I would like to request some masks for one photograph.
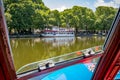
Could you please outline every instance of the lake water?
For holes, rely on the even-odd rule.
[[[30,63],[43,60],[53,57],[59,56],[65,54],[70,54],[68,53],[80,50],[85,49],[96,46],[103,45],[104,41],[105,41],[105,37],[100,37],[95,36],[91,37],[62,37],[46,38],[20,38],[16,39],[16,38],[10,40],[13,54],[15,69],[17,70],[21,67],[29,63]]]

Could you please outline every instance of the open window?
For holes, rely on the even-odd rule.
[[[64,28],[60,28],[58,29],[55,27],[56,36],[64,35],[68,36],[70,37],[64,38],[66,37],[45,38],[36,38],[32,39],[28,38],[16,39],[19,37],[32,37],[27,33],[31,33],[31,28],[27,29],[23,29],[27,27],[28,27],[27,22],[25,21],[29,21],[29,19],[24,18],[23,20],[19,19],[20,20],[15,20],[20,17],[17,16],[22,14],[23,18],[25,15],[29,15],[29,16],[33,14],[32,7],[36,5],[37,7],[35,18],[36,23],[37,19],[42,20],[41,14],[45,16],[48,12],[45,13],[38,10],[42,8],[46,9],[44,10],[48,10],[49,9],[44,6],[43,2],[39,7],[38,3],[41,3],[41,0],[36,3],[36,1],[33,1],[34,5],[32,5],[32,4],[32,0],[30,2],[28,1],[23,1],[24,4],[19,4],[15,2],[11,5],[9,6],[5,5],[6,7],[4,8],[10,8],[8,12],[13,12],[17,15],[13,15],[16,19],[11,19],[15,22],[12,24],[7,24],[10,26],[15,27],[14,25],[22,22],[18,22],[21,20],[23,23],[27,23],[22,25],[26,26],[25,27],[21,29],[21,25],[17,25],[17,32],[20,34],[14,33],[16,34],[11,34],[10,37],[15,37],[10,40],[12,49],[13,55],[11,54],[11,50],[9,42],[8,33],[3,8],[1,2],[1,9],[0,14],[1,18],[0,35],[0,43],[1,41],[0,48],[0,72],[4,77],[0,76],[0,79],[10,79],[14,80],[14,79],[18,78],[21,80],[29,79],[32,80],[36,80],[43,79],[41,80],[53,79],[51,78],[62,80],[71,79],[76,80],[80,78],[83,80],[90,79],[97,80],[101,78],[102,79],[113,79],[114,76],[116,78],[114,79],[119,79],[119,71],[117,75],[116,74],[119,69],[119,61],[117,61],[120,53],[119,48],[120,40],[118,36],[119,36],[120,28],[119,29],[120,20],[119,15],[120,17],[120,9],[118,12],[112,24],[110,20],[113,20],[110,18],[114,18],[114,16],[117,11],[117,9],[111,8],[104,8],[108,10],[107,11],[114,9],[114,10],[109,13],[111,13],[115,14],[108,17],[105,17],[108,15],[101,15],[96,22],[98,28],[99,26],[100,28],[99,19],[101,18],[106,22],[103,26],[110,26],[111,24],[111,30],[110,28],[109,33],[104,46],[97,46],[103,44],[105,37],[98,37],[95,35],[105,36],[108,31],[104,30],[103,32],[97,31],[94,32],[87,30],[91,26],[94,28],[93,24],[90,24],[87,22],[93,23],[93,15],[95,14],[90,14],[90,15],[86,17],[85,14],[80,15],[82,14],[77,12],[77,8],[80,8],[81,12],[81,13],[87,8],[83,7],[81,10],[81,7],[75,6],[73,12],[76,12],[76,16],[72,16],[69,13],[69,9],[62,13],[60,13],[64,15],[66,13],[68,14],[67,17],[74,17],[74,20],[70,21],[69,22],[69,18],[66,24],[67,27],[74,26],[69,24],[71,24],[76,23],[75,19],[78,19],[77,15],[79,15],[83,21],[84,22],[80,21],[84,28],[85,29],[81,30],[76,29],[77,33],[79,33],[77,38],[73,37],[73,34],[68,34],[66,35],[66,32],[70,32],[75,33],[73,28],[68,29]],[[38,21],[37,25],[42,25],[41,29],[42,28],[45,27],[46,34],[42,36],[48,35],[50,36],[53,34],[47,34],[47,32],[52,32],[50,29],[46,28],[47,26],[51,27],[51,24],[45,24],[44,22],[44,25]],[[41,36],[42,32],[42,30],[40,34],[39,32],[40,30],[35,29],[36,34],[31,35],[35,37]],[[27,8],[32,13],[27,13],[21,12],[21,10]],[[6,15],[8,19],[6,19],[11,21],[10,17],[11,18],[12,18],[11,14],[6,14]],[[56,9],[51,15],[51,16],[55,15],[53,13],[57,14],[58,12]],[[65,30],[63,34],[59,34],[59,30]],[[64,26],[64,24],[60,25],[60,23],[55,23],[54,22],[55,25],[60,26]],[[60,21],[57,19],[55,20],[50,18],[51,22],[52,23],[57,20]],[[92,13],[91,9],[87,9],[85,12],[87,11],[91,13]],[[99,7],[98,12],[100,11],[104,11],[104,10]],[[86,35],[89,37],[81,37],[81,35]],[[73,77],[70,76],[76,73],[78,74]],[[16,30],[11,30],[11,27],[8,27],[11,32]],[[94,37],[90,37],[89,33],[95,36]],[[103,69],[105,71],[103,75],[101,75]],[[19,13],[15,10],[20,10],[21,13]],[[107,27],[103,27],[103,29],[107,29]],[[14,61],[12,60],[11,56],[13,57]],[[9,3],[10,2],[6,0],[6,2],[8,2]],[[67,16],[63,17],[61,18],[65,18]],[[64,72],[60,74],[59,75],[60,72]],[[13,10],[11,11],[10,11],[11,8]],[[68,54],[63,54],[63,53],[67,53]],[[29,26],[31,26],[31,22]],[[45,52],[41,52],[45,50]],[[112,71],[111,75],[110,71]],[[19,3],[22,2],[21,0]],[[45,19],[49,18],[47,17],[48,18],[43,18]],[[83,19],[88,19],[88,21],[87,20]],[[71,71],[71,73],[68,72]],[[102,12],[105,13],[107,12]],[[50,20],[45,20],[48,21]],[[79,44],[81,43],[82,45]],[[84,72],[84,77],[83,75]],[[109,77],[112,76],[111,78]]]

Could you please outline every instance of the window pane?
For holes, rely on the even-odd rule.
[[[87,0],[84,1],[80,0],[49,0],[20,0],[14,1],[8,0],[4,0],[5,8],[5,14],[7,22],[10,38],[11,45],[13,54],[14,62],[15,67],[17,74],[21,73],[35,69],[37,69],[39,65],[43,65],[48,63],[51,62],[55,64],[66,61],[73,60],[76,58],[84,57],[89,56],[95,54],[95,55],[100,53],[104,51],[102,49],[105,39],[116,13],[118,9],[119,2],[111,0],[107,1],[92,0],[91,1]],[[84,65],[93,72],[93,65],[95,68],[95,66],[99,60],[100,59],[94,59],[90,61],[90,66],[89,68],[89,63],[85,63]]]

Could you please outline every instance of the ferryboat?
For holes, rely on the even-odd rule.
[[[75,52],[57,57],[43,61],[39,61],[32,63],[26,65],[21,68],[16,72],[14,66],[10,44],[9,39],[8,32],[5,19],[4,12],[3,4],[2,0],[0,0],[0,80],[120,80],[120,71],[119,73],[120,67],[120,25],[120,7],[119,9],[109,31],[109,32],[103,47],[102,48],[97,47]],[[74,58],[70,59],[73,54]],[[70,58],[66,58],[66,56],[70,56]],[[66,59],[62,60],[64,59],[60,59],[64,57]],[[59,62],[54,62],[57,61]],[[26,70],[27,68],[27,72]]]
[[[58,27],[54,27],[51,29],[47,29],[47,28],[40,34],[44,37],[71,37],[75,36],[74,29],[72,28],[62,28]]]

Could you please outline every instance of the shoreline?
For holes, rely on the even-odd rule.
[[[16,35],[9,35],[9,38],[40,38],[45,36],[41,36],[40,34],[34,34],[26,35],[28,34],[24,35],[22,35],[16,34],[18,35],[14,34]],[[77,35],[74,37],[83,37],[84,36],[88,37],[93,36],[105,36],[107,35],[94,34],[84,34],[86,35],[83,34],[81,35]]]
[[[10,38],[32,38],[43,37],[39,34],[34,34],[26,35],[28,34],[24,35],[20,35],[18,34],[16,35],[9,35]]]

